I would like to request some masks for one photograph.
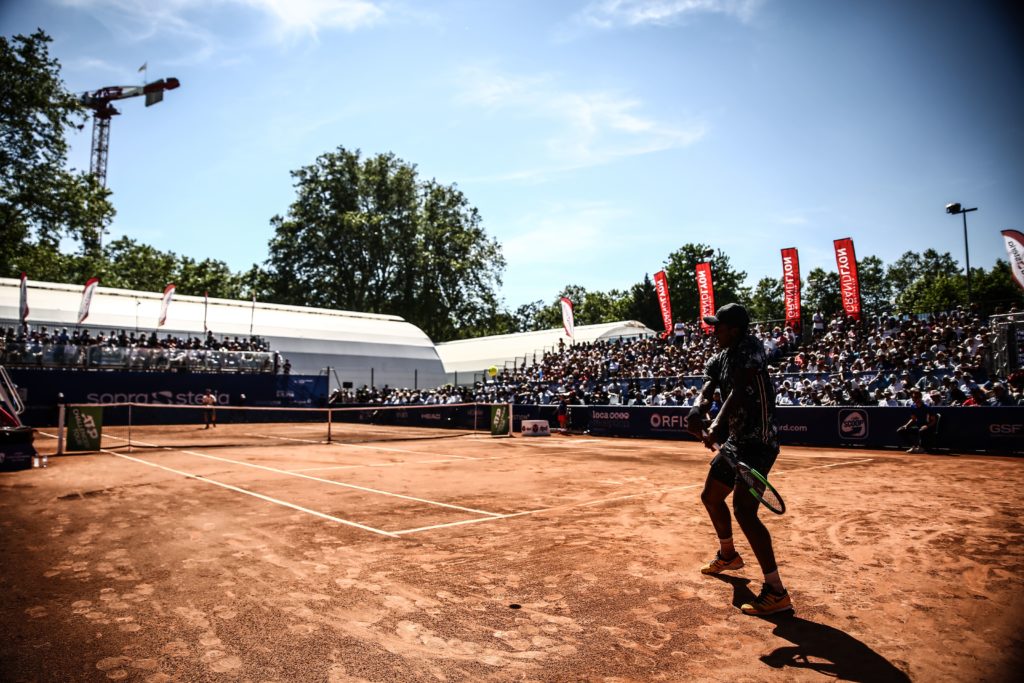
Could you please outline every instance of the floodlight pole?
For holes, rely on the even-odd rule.
[[[967,225],[967,213],[977,211],[977,207],[971,208],[964,208],[958,203],[953,203],[946,206],[947,213],[954,214],[961,214],[963,217],[963,224],[965,251],[966,278],[968,311],[970,311],[972,302],[971,281],[970,265],[969,260],[969,249]]]

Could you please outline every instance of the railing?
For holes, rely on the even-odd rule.
[[[101,345],[44,344],[28,342],[8,344],[0,352],[0,363],[10,366],[99,369],[113,369],[143,371],[186,371],[209,372],[275,373],[274,352],[238,351],[225,351],[202,349],[120,347]]]
[[[518,383],[530,385],[534,389],[545,387],[557,393],[567,386],[579,386],[591,390],[598,386],[605,387],[613,384],[620,392],[635,389],[646,391],[658,384],[663,386],[672,385],[700,389],[703,382],[703,375],[676,375],[661,377],[650,377],[607,375],[589,378],[584,381],[570,379],[548,380],[524,380]],[[859,371],[840,373],[817,372],[789,373],[772,373],[770,377],[778,390],[787,379],[795,385],[806,379],[811,381],[828,382],[837,377],[843,380],[857,380],[869,391],[889,386],[888,375],[897,373],[893,371]],[[954,373],[951,369],[934,370],[928,374],[918,368],[910,372],[911,385],[917,382],[925,375],[937,382]],[[975,383],[983,383],[990,377],[984,373],[975,373],[972,379]],[[515,381],[498,375],[497,382]]]

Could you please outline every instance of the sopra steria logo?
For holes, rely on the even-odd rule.
[[[856,409],[845,409],[839,411],[839,434],[841,438],[848,439],[863,439],[867,437],[868,433],[868,415],[865,411]]]

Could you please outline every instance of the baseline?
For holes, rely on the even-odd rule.
[[[697,488],[703,486],[703,482],[657,489],[620,496],[606,497],[578,503],[570,503],[537,509],[505,514],[492,517],[475,518],[415,528],[392,531],[396,536],[402,536],[437,529],[512,518],[521,516],[554,512],[632,499],[641,497]],[[850,461],[783,471],[778,473],[779,477],[793,473],[850,465],[861,464],[873,460],[873,458]]]

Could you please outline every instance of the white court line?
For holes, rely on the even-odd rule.
[[[344,447],[386,451],[390,452],[407,453],[425,455],[422,451],[418,451],[388,447],[374,446],[337,442],[336,441],[328,442],[321,440],[313,440],[279,436],[252,433],[246,435],[263,438],[278,439],[306,443],[319,444],[340,447]],[[474,459],[469,456],[462,456],[450,454],[449,457],[460,459]]]
[[[539,509],[506,514],[494,517],[476,518],[391,532],[400,536],[424,531],[522,516],[590,506],[648,496],[702,487],[704,483],[699,483],[658,489],[620,496],[602,498],[578,503],[571,503]],[[846,465],[859,464],[873,459],[869,458],[845,462],[797,469],[778,473],[779,476],[789,473],[793,474],[817,469],[830,468]]]
[[[98,449],[102,452],[117,457],[167,471],[184,477],[214,485],[222,488],[254,497],[264,501],[276,504],[333,522],[357,528],[388,537],[397,538],[399,537],[394,533],[378,529],[307,508],[282,500],[212,479],[204,476],[186,472],[169,467],[105,449]],[[43,433],[47,436],[57,437]]]
[[[496,517],[501,515],[492,512],[449,504],[361,486],[312,476],[262,465],[215,456],[190,450],[166,447],[137,440],[133,442],[145,446],[154,447],[169,451],[183,453],[212,460],[235,464],[285,475],[297,477],[346,488],[409,500],[426,504]]]

